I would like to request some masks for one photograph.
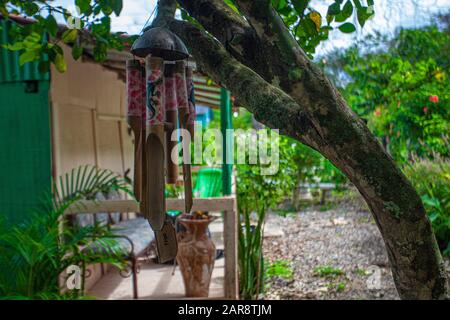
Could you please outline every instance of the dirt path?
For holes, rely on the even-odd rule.
[[[279,225],[286,235],[280,237],[266,238],[264,244],[266,267],[275,261],[283,261],[274,265],[286,265],[292,269],[292,277],[288,273],[284,277],[276,276],[268,278],[265,299],[398,299],[389,267],[384,245],[380,234],[370,214],[359,201],[353,202],[341,203],[326,211],[321,211],[319,207],[310,208],[293,216],[284,217],[274,214],[270,215],[267,223],[273,226]]]

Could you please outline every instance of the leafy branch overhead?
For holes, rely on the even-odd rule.
[[[330,31],[337,29],[344,33],[351,33],[356,31],[356,27],[352,22],[345,22],[349,20],[356,14],[359,25],[363,27],[366,21],[373,16],[374,12],[373,7],[373,0],[368,0],[366,7],[361,0],[337,0],[331,3],[322,13],[316,8],[310,5],[312,1],[308,0],[272,0],[272,5],[278,12],[301,46],[310,57],[314,54],[317,46],[323,41],[328,39]]]
[[[43,73],[48,71],[52,62],[60,73],[67,69],[61,43],[70,44],[72,56],[75,60],[79,59],[87,46],[92,46],[94,59],[101,62],[106,59],[108,49],[123,50],[125,45],[132,43],[133,37],[124,36],[124,32],[111,32],[111,15],[119,16],[122,11],[123,5],[123,0],[74,0],[77,11],[72,13],[66,8],[56,5],[50,0],[23,1],[17,0],[10,1],[0,0],[0,14],[4,17],[8,17],[13,25],[10,32],[11,43],[3,44],[7,49],[20,52],[20,65],[34,61],[39,61],[39,70]],[[345,33],[350,33],[356,31],[356,27],[350,22],[345,22],[356,14],[361,28],[367,19],[373,15],[373,0],[367,1],[367,6],[363,6],[361,0],[337,0],[329,4],[326,11],[322,12],[318,9],[311,6],[311,0],[272,0],[272,5],[280,15],[300,45],[311,58],[320,43],[328,38],[329,32],[335,29]],[[180,8],[182,19],[198,25],[195,21],[184,9]],[[239,11],[233,0],[225,0],[223,2],[239,14]],[[33,19],[25,23],[18,21],[17,16],[26,17]],[[57,19],[66,21],[64,25],[58,24]],[[150,14],[152,8],[142,8]]]
[[[9,34],[9,38],[11,42],[3,45],[7,49],[20,52],[19,62],[22,65],[28,62],[39,61],[39,70],[44,73],[48,71],[52,62],[60,73],[66,71],[66,65],[61,44],[64,43],[70,45],[72,49],[72,56],[75,60],[79,59],[88,45],[93,47],[94,58],[98,61],[106,59],[107,49],[113,49],[122,50],[126,42],[131,40],[123,36],[123,32],[111,33],[111,15],[119,16],[123,6],[122,0],[75,0],[76,12],[71,12],[62,6],[54,5],[52,0],[28,1],[14,0],[10,1],[0,0],[0,15],[12,22]],[[64,24],[58,24],[57,20],[65,20]]]

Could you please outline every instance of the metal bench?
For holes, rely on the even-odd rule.
[[[121,212],[100,212],[95,213],[89,212],[85,212],[69,213],[70,224],[74,227],[92,225],[94,222],[107,224],[113,234],[116,245],[115,249],[119,250],[125,254],[124,258],[127,263],[127,269],[119,271],[122,277],[128,277],[132,276],[132,287],[134,300],[138,298],[138,281],[137,276],[139,272],[139,262],[145,258],[149,259],[154,253],[154,247],[155,235],[148,222],[145,218],[139,217],[125,220],[121,220]],[[109,248],[105,248],[104,244],[99,241],[95,241],[81,250],[86,251],[91,250],[99,253],[103,252],[106,254]],[[110,196],[104,197],[101,193],[96,196],[97,200],[103,201],[118,197]],[[104,274],[104,266],[101,264],[102,272]],[[78,210],[83,211],[82,206]],[[88,277],[89,273],[84,275]],[[85,266],[82,267],[85,271]]]
[[[238,290],[238,270],[237,266],[238,262],[238,232],[237,230],[238,222],[236,198],[232,196],[225,197],[200,199],[194,198],[193,211],[200,211],[223,212],[224,226],[224,244],[225,256],[224,285],[224,299],[238,299],[239,295]],[[66,211],[66,215],[75,216],[75,217],[84,215],[92,217],[99,214],[106,214],[112,217],[118,213],[138,213],[140,208],[138,203],[133,200],[107,200],[101,201],[83,200],[78,205],[69,207]],[[147,254],[146,250],[152,250],[154,246],[141,246],[144,250],[140,251],[134,248],[134,240],[140,233],[135,231],[133,226],[130,224],[132,236],[126,235],[121,236],[129,243],[130,252],[134,252],[128,257],[131,261],[131,272],[134,277],[133,285],[134,297],[137,298],[137,274],[139,271],[139,258]],[[167,210],[176,210],[180,211],[184,210],[184,199],[173,199],[167,198],[166,205]],[[121,222],[116,222],[118,228]],[[137,218],[129,221],[137,220],[142,218]],[[130,223],[140,223],[138,222],[127,222]],[[120,230],[119,236],[123,229]]]

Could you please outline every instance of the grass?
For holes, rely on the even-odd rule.
[[[322,266],[314,268],[314,272],[315,274],[321,277],[335,277],[340,276],[345,274],[345,273],[342,269],[330,266]]]
[[[330,283],[328,286],[329,289],[333,289],[337,291],[335,292],[343,292],[346,288],[346,283],[342,282],[338,282],[340,283]]]
[[[345,273],[341,268],[325,265],[327,266],[321,266],[314,268],[314,272],[317,276],[329,279],[330,281],[327,287],[331,290],[335,290],[336,293],[343,292],[346,288],[346,280]],[[342,281],[337,282],[335,281],[340,280]]]
[[[293,278],[293,270],[290,265],[290,262],[287,260],[276,260],[267,266],[266,271],[266,276],[269,278],[279,277],[286,280],[292,280]]]
[[[368,270],[357,268],[359,269],[355,269],[357,270],[355,271],[357,275],[362,276],[366,276],[370,275],[370,272],[366,271]]]

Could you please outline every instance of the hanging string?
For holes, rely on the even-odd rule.
[[[158,0],[158,3],[154,8],[150,15],[144,24],[142,30],[141,28],[140,34],[142,34],[144,30],[145,30],[148,25],[150,21],[154,15],[157,9],[159,2]]]
[[[150,21],[154,15],[158,6],[159,2],[158,0],[158,3],[154,8],[147,19],[142,28],[140,32],[139,31],[139,35],[142,35],[144,30],[145,30]],[[133,54],[133,59],[136,60],[136,56],[134,55]]]

